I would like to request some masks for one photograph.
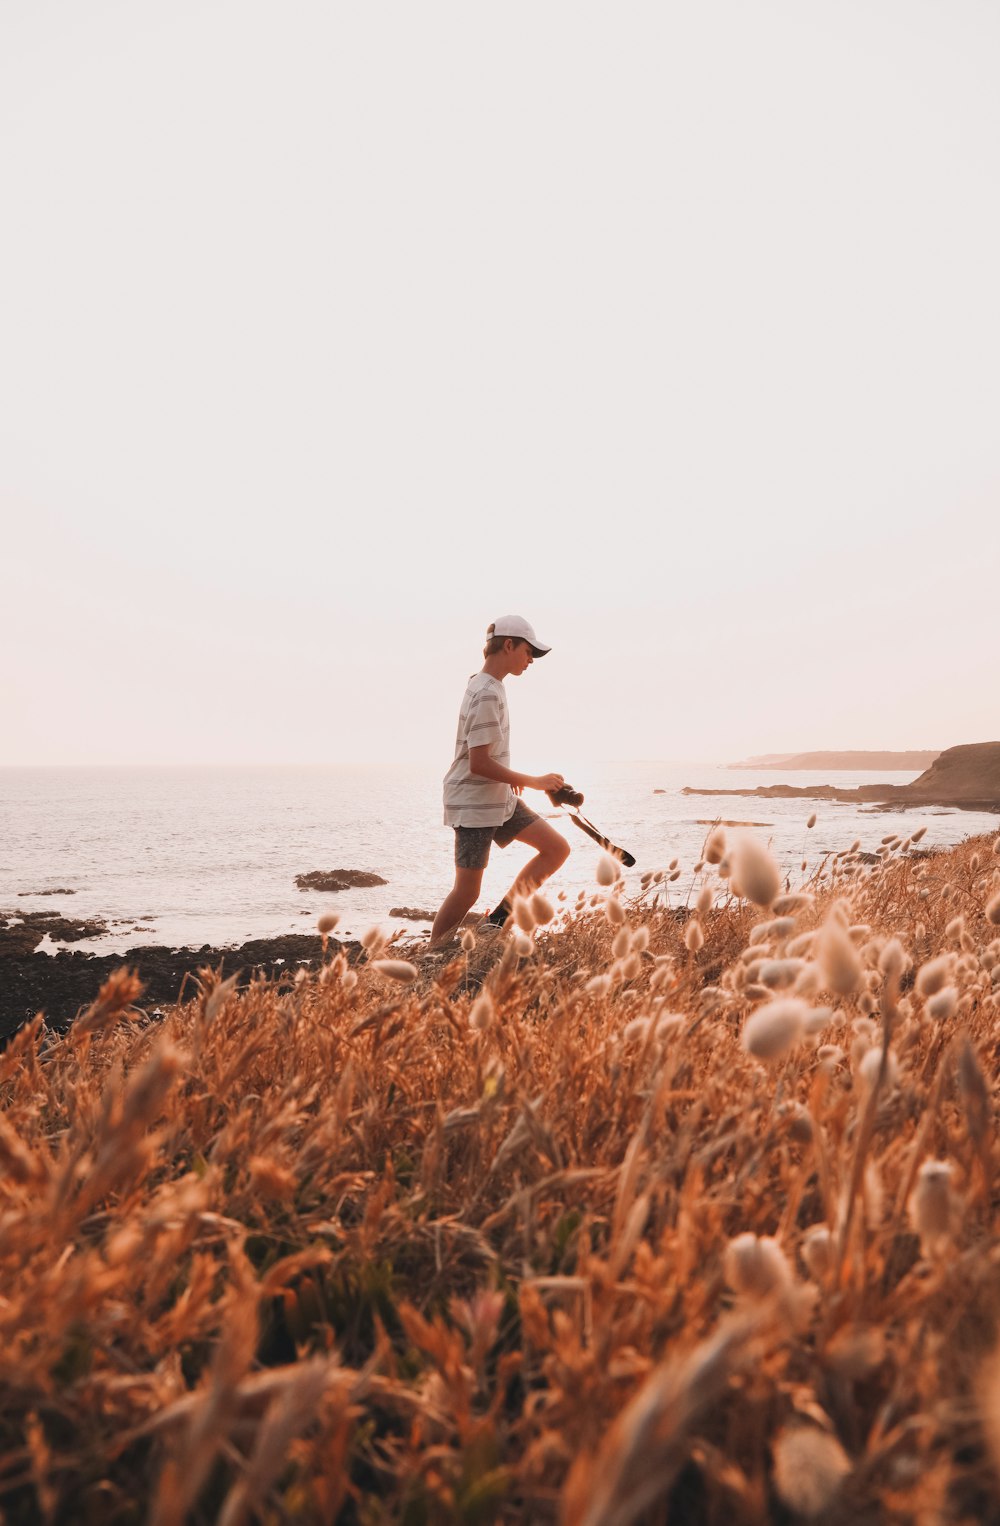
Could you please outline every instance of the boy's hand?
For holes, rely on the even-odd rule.
[[[560,789],[565,782],[563,775],[556,773],[547,773],[535,778],[532,782],[534,788],[546,792]]]

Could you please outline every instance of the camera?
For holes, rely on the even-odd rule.
[[[580,792],[573,790],[572,786],[564,783],[558,790],[547,791],[548,797],[554,806],[564,805],[579,808],[584,802],[584,795]]]

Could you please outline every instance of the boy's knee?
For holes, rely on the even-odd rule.
[[[567,861],[571,851],[569,842],[560,834],[556,834],[557,842],[553,846],[553,852],[552,856],[556,867],[559,867]]]

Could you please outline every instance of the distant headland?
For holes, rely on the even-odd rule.
[[[732,769],[799,771],[921,771],[930,768],[941,754],[941,749],[928,751],[822,751],[791,754],[772,754],[753,757],[726,765]]]
[[[823,799],[857,804],[865,803],[896,808],[942,806],[978,811],[1000,811],[1000,741],[952,747],[939,754],[918,778],[905,785],[875,784],[849,789],[826,784],[805,787],[777,784],[748,789],[716,790],[684,787],[683,794],[772,798]],[[790,770],[792,764],[772,765]],[[829,754],[830,757],[844,757],[852,754]],[[852,756],[887,756],[873,754]]]

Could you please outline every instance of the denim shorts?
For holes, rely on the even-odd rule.
[[[486,867],[493,842],[504,848],[540,817],[518,798],[513,813],[504,823],[495,826],[473,827],[455,827],[455,867],[471,869],[482,869]]]

